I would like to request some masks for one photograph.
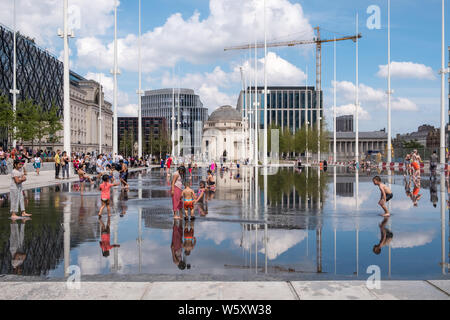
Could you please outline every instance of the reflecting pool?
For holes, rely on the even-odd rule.
[[[368,279],[368,266],[376,265],[380,268],[382,279],[448,279],[449,231],[448,180],[443,176],[422,176],[419,186],[401,172],[355,172],[342,168],[330,168],[325,172],[310,168],[299,169],[289,168],[270,169],[265,176],[264,169],[247,168],[216,173],[217,192],[208,195],[207,204],[195,208],[196,217],[195,221],[174,221],[171,209],[170,179],[165,172],[155,169],[130,174],[130,190],[126,192],[117,187],[112,189],[112,215],[109,220],[105,213],[100,221],[97,215],[100,205],[100,193],[96,185],[88,186],[81,196],[78,183],[66,183],[56,186],[25,191],[27,211],[33,214],[32,219],[12,221],[9,217],[9,200],[7,194],[0,196],[0,274],[43,277],[60,280],[68,275],[67,267],[74,265],[80,268],[82,277],[105,279],[151,280],[156,278],[169,280],[214,279],[230,280],[273,279],[297,280],[310,279]],[[392,214],[388,219],[379,215],[383,212],[379,205],[380,191],[372,182],[372,177],[378,174],[390,186],[394,196],[388,205]],[[197,191],[200,181],[206,179],[206,169],[202,168],[192,174],[193,189]]]

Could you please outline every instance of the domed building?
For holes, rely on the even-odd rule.
[[[223,159],[224,162],[242,160],[244,157],[244,151],[243,144],[248,143],[247,139],[244,135],[243,130],[241,113],[231,106],[227,105],[220,107],[211,114],[205,123],[203,128],[202,151],[208,161],[214,160],[219,161]]]

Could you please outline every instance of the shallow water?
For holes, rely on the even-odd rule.
[[[206,216],[200,215],[197,207],[195,222],[174,222],[171,207],[169,183],[165,174],[156,169],[130,175],[130,192],[125,192],[116,187],[112,192],[112,216],[109,224],[110,244],[120,244],[108,251],[101,247],[102,227],[97,215],[101,203],[97,186],[87,187],[82,197],[75,183],[26,191],[26,207],[33,215],[31,220],[12,222],[9,218],[9,201],[6,194],[0,202],[0,273],[53,278],[64,278],[64,269],[71,265],[80,266],[82,276],[143,275],[182,279],[192,276],[214,277],[220,279],[250,279],[256,275],[273,279],[368,279],[367,268],[373,264],[380,268],[382,278],[403,279],[448,279],[448,269],[442,266],[443,259],[448,264],[449,252],[449,216],[447,186],[443,189],[445,212],[441,212],[440,176],[430,182],[430,176],[423,176],[419,193],[421,197],[416,206],[406,194],[403,173],[393,173],[390,177],[394,197],[390,202],[391,217],[384,224],[393,236],[390,244],[383,247],[377,256],[372,249],[380,240],[381,208],[377,205],[380,194],[370,179],[376,172],[356,174],[345,169],[321,171],[311,169],[301,172],[288,167],[272,173],[265,180],[261,170],[256,180],[251,170],[241,170],[239,180],[235,170],[216,175],[217,191],[208,202]],[[193,189],[197,190],[199,181],[206,178],[206,169],[201,169],[192,176]],[[180,242],[190,233],[185,227],[193,228],[196,243],[193,248],[189,241]],[[108,219],[105,211],[102,220],[104,226],[103,235],[107,236]],[[380,172],[384,182],[388,182],[387,172]],[[256,183],[258,187],[257,193],[252,186]]]

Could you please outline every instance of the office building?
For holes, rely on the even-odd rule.
[[[202,132],[204,123],[208,118],[208,109],[204,107],[199,96],[195,94],[194,90],[190,89],[173,89],[162,89],[145,91],[145,95],[142,98],[142,117],[160,117],[166,120],[169,135],[176,131],[179,126],[180,130],[180,140],[182,139],[182,144],[183,148],[180,148],[182,155],[189,155],[187,154],[199,155],[201,151]],[[173,111],[175,119],[175,127],[172,129],[172,115]],[[175,141],[177,141],[177,134],[175,134]]]
[[[268,126],[275,125],[283,129],[288,127],[294,133],[305,125],[307,116],[310,127],[316,126],[318,121],[318,116],[323,117],[323,95],[320,91],[320,101],[318,100],[319,92],[312,86],[288,86],[284,87],[280,86],[270,86],[268,90],[267,112]],[[253,106],[255,100],[254,88],[248,88],[246,98],[244,100],[245,92],[241,91],[237,104],[237,110],[242,113],[246,109],[252,110],[247,106]],[[263,128],[264,102],[264,87],[257,87],[258,103],[258,121],[260,124],[260,128]],[[250,89],[253,92],[250,94]]]
[[[104,95],[100,96],[100,87],[98,82],[86,79],[70,70],[71,138],[71,147],[73,152],[91,152],[99,149],[100,125],[102,126],[102,152],[112,152],[112,115],[111,104],[104,100]],[[17,33],[17,88],[20,92],[17,96],[17,101],[30,99],[36,104],[40,104],[46,111],[54,104],[58,109],[58,113],[63,123],[63,77],[64,67],[62,62],[51,53],[35,44],[34,40]],[[7,96],[12,104],[13,97],[9,90],[13,88],[13,42],[14,32],[0,24],[0,94]],[[54,150],[63,148],[62,140],[63,130],[56,135],[61,137],[58,143],[47,143],[45,137],[40,149]],[[0,146],[11,147],[12,141],[7,141],[7,133],[4,128],[0,128]],[[99,99],[102,99],[102,107],[101,114],[102,122],[99,118]],[[23,141],[25,147],[31,147],[32,141]],[[34,147],[38,146],[35,140]]]
[[[353,132],[353,115],[344,115],[342,116],[336,117],[336,132]]]
[[[169,140],[168,138],[166,120],[161,117],[142,117],[143,148],[144,154],[158,154],[163,151],[160,147],[166,149],[164,143],[168,144]],[[137,155],[138,149],[138,117],[118,117],[118,131],[119,153],[126,155]]]

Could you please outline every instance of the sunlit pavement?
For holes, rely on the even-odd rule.
[[[264,205],[265,182],[260,170],[259,180],[251,171],[241,170],[239,180],[236,170],[216,174],[218,190],[208,203],[209,212],[206,216],[196,215],[195,234],[198,243],[189,255],[183,255],[183,259],[190,268],[182,269],[175,262],[171,248],[177,223],[173,222],[169,190],[170,178],[159,169],[130,173],[130,191],[125,193],[117,186],[112,193],[111,242],[120,244],[120,248],[113,248],[108,256],[102,255],[98,217],[99,193],[95,184],[87,187],[82,197],[76,183],[65,181],[49,187],[37,187],[26,190],[26,206],[33,214],[31,221],[19,221],[15,224],[9,220],[9,201],[4,199],[0,207],[0,299],[283,299],[449,299],[448,266],[440,264],[447,255],[448,223],[445,205],[447,193],[440,190],[440,180],[424,176],[417,207],[405,194],[404,177],[400,174],[392,175],[392,215],[387,225],[394,235],[392,243],[378,255],[372,252],[373,245],[379,243],[380,223],[379,192],[370,180],[373,175],[380,174],[385,182],[386,172],[362,172],[357,176],[347,169],[320,172],[315,169],[300,171],[293,168],[285,168],[267,177],[267,209]],[[10,253],[14,226],[25,233],[25,261],[19,272],[13,268],[14,262]],[[380,290],[365,282],[372,275],[366,271],[374,264],[380,268]],[[68,266],[79,266],[81,273],[79,285],[66,282]],[[192,179],[195,191],[207,172],[204,167]],[[192,223],[180,221],[181,229]]]
[[[441,281],[381,281],[381,289],[369,289],[364,281],[321,281],[295,282],[81,282],[78,289],[72,284],[61,282],[0,282],[0,299],[13,300],[67,300],[184,300],[336,300],[395,300],[399,299],[450,300],[450,279]]]

